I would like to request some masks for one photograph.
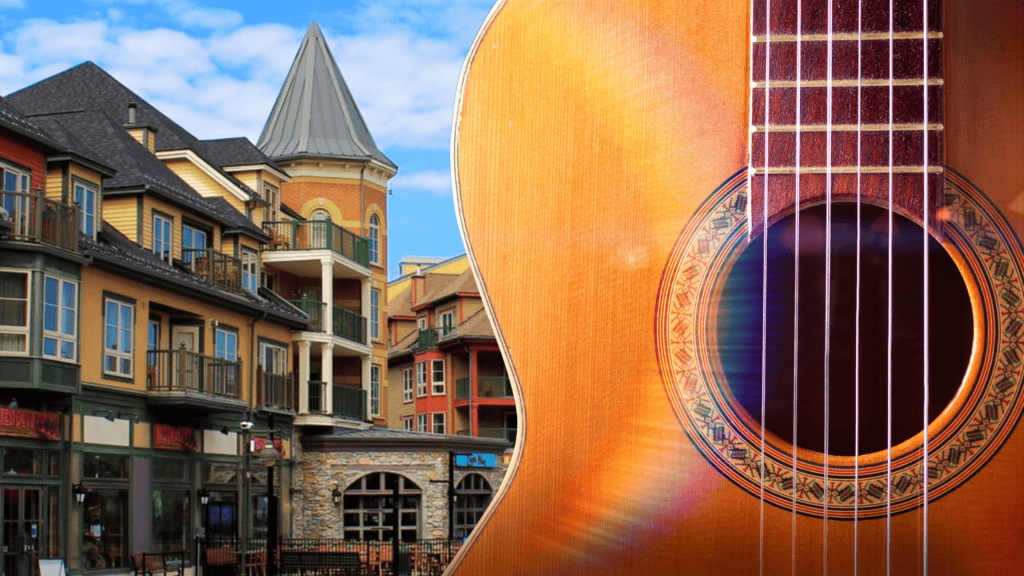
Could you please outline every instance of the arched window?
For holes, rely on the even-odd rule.
[[[310,248],[315,249],[329,249],[332,247],[328,244],[331,228],[331,218],[330,214],[326,209],[318,208],[311,212],[309,219]]]
[[[403,476],[387,472],[374,472],[361,477],[348,486],[344,492],[343,502],[344,510],[344,539],[349,540],[389,540],[394,537],[395,519],[392,500],[395,486],[398,486],[399,528],[400,540],[407,541],[419,539],[419,524],[422,492],[416,484]]]
[[[471,473],[464,477],[457,485],[456,492],[454,531],[454,537],[460,539],[466,537],[472,531],[490,502],[493,494],[490,484],[481,474]]]
[[[374,263],[379,263],[379,231],[380,221],[377,215],[375,214],[370,217],[369,224],[369,260]]]

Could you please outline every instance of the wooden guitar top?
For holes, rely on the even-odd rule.
[[[490,509],[446,575],[553,574],[758,574],[823,573],[823,520],[809,515],[793,516],[792,511],[766,505],[721,474],[695,446],[670,401],[656,351],[656,307],[672,251],[690,219],[713,192],[748,165],[751,9],[748,3],[698,0],[546,1],[502,2],[491,12],[468,59],[457,101],[453,138],[456,207],[468,251],[516,389],[520,426],[514,462]],[[944,8],[945,162],[981,190],[1003,214],[1019,237],[1024,230],[1024,5],[1015,1],[946,0]],[[929,572],[936,574],[1024,574],[1023,432],[1015,429],[998,453],[959,487],[928,505]],[[896,575],[921,573],[922,513],[913,510],[890,518],[891,570]],[[886,570],[886,519],[858,520],[858,573],[877,574]],[[853,521],[828,520],[828,573],[853,574]]]

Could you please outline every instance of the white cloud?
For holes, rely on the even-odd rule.
[[[399,173],[392,181],[394,190],[400,195],[405,190],[417,190],[430,192],[439,196],[450,196],[452,193],[452,184],[449,172],[437,170],[429,169],[408,174]]]
[[[242,24],[243,18],[241,13],[234,10],[219,8],[209,8],[198,6],[191,2],[184,0],[157,0],[157,4],[164,8],[169,15],[184,26],[211,29],[223,29],[236,27]]]
[[[25,0],[0,0],[0,8],[13,8],[20,9],[25,7]]]

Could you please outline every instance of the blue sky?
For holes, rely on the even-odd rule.
[[[389,205],[389,242],[390,276],[396,276],[397,262],[407,256],[451,257],[464,252],[453,209],[449,149],[454,94],[462,64],[479,28],[493,4],[493,0],[307,0],[281,1],[99,0],[76,2],[30,0],[0,0],[0,94],[7,94],[90,59],[201,139],[244,136],[256,142],[309,22],[318,21],[377,143],[399,167]]]

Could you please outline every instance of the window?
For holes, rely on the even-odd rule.
[[[274,282],[275,278],[273,274],[260,270],[260,285],[272,291],[274,290]]]
[[[370,217],[369,226],[369,260],[373,263],[379,263],[379,230],[380,222],[378,216],[375,214]]]
[[[29,274],[25,272],[19,272],[0,270],[0,354],[15,354],[24,355],[28,353],[29,310]]]
[[[80,222],[80,229],[82,233],[91,238],[95,238],[97,226],[97,218],[98,196],[97,189],[92,185],[76,181],[74,187],[74,201],[79,206]]]
[[[277,187],[267,183],[264,183],[263,190],[263,195],[268,204],[265,210],[264,221],[276,221],[279,217],[279,191]]]
[[[81,457],[82,463],[82,482],[87,491],[81,508],[83,533],[80,552],[84,571],[106,570],[127,567],[128,555],[124,552],[128,549],[129,515],[128,499],[130,473],[129,456],[122,454],[83,453]]]
[[[186,460],[172,458],[154,457],[152,463],[152,477],[153,487],[150,493],[152,515],[150,524],[151,532],[151,541],[154,552],[169,552],[189,549],[189,538],[191,503],[191,464]]]
[[[432,432],[436,434],[445,434],[446,432],[445,421],[446,413],[433,413],[432,416]]]
[[[253,293],[257,293],[257,284],[259,277],[259,266],[257,253],[246,248],[242,248],[241,252],[242,270],[242,282],[243,288]]]
[[[439,323],[441,330],[441,336],[447,335],[453,331],[454,327],[454,309],[450,309],[439,314]]]
[[[414,431],[413,420],[410,415],[409,417],[403,417],[402,420],[403,426],[403,430],[408,431]]]
[[[46,275],[44,281],[43,355],[49,357],[72,362],[76,360],[77,338],[77,283]]]
[[[107,297],[105,303],[105,319],[104,372],[111,375],[129,377],[133,374],[132,346],[134,317],[134,304]]]
[[[154,212],[153,219],[153,250],[160,258],[169,263],[171,262],[173,251],[172,245],[173,238],[172,234],[173,218]]]
[[[215,354],[216,358],[227,361],[221,365],[212,385],[213,390],[220,392],[236,393],[238,384],[237,354],[237,333],[219,328],[215,332]]]
[[[208,247],[207,240],[207,232],[186,224],[182,224],[182,260],[187,263],[190,263],[200,255],[195,252],[204,250]]]
[[[147,343],[147,350],[158,350],[160,346],[160,329],[161,325],[159,320],[154,319],[150,319],[148,324]]]
[[[223,329],[217,328],[215,335],[215,345],[216,349],[215,353],[217,358],[228,360],[233,362],[237,360],[237,333]]]
[[[458,539],[465,538],[473,529],[490,503],[492,496],[492,490],[490,485],[482,475],[474,473],[470,473],[461,480],[456,487],[455,514],[454,526],[455,532],[454,537]]]
[[[370,316],[371,338],[374,340],[380,340],[380,289],[371,289],[370,294]]]
[[[431,371],[432,375],[432,395],[443,395],[445,392],[445,364],[444,360],[435,360],[431,361],[432,367]]]
[[[261,372],[259,386],[260,404],[286,408],[290,407],[290,399],[286,396],[289,390],[287,372],[287,352],[285,348],[279,345],[266,342],[260,342],[259,349],[259,365]]]
[[[416,395],[419,397],[426,396],[427,392],[427,367],[425,362],[416,363]]]
[[[379,365],[373,364],[370,371],[370,416],[380,416],[380,398],[381,376],[381,368]]]
[[[427,321],[425,317],[421,317],[417,318],[417,326],[418,330],[422,331],[427,329]]]
[[[395,517],[388,501],[397,487],[399,506],[398,528],[400,540],[411,541],[419,538],[419,521],[422,492],[418,485],[403,476],[386,472],[373,472],[356,480],[344,490],[343,503],[344,535],[345,540],[392,540],[394,536]]]
[[[411,368],[403,369],[403,402],[411,402],[413,399],[413,372]]]
[[[422,432],[428,432],[428,414],[417,414],[417,431]]]
[[[31,178],[30,173],[13,167],[9,165],[0,163],[0,174],[2,174],[2,198],[0,198],[0,205],[6,213],[6,218],[14,223],[13,234],[17,236],[28,236],[30,222],[28,209]]]

